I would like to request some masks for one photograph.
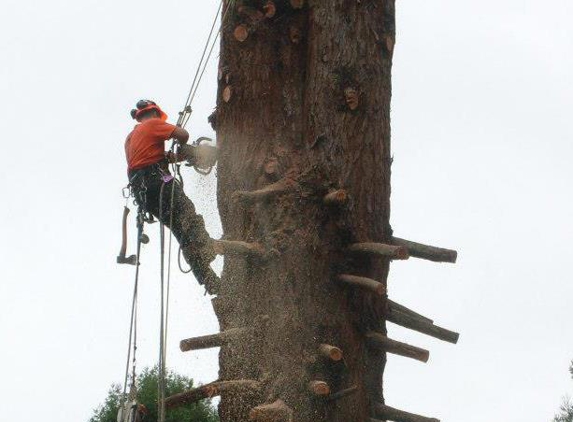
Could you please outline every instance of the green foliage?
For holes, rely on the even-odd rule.
[[[570,399],[566,398],[561,406],[559,414],[554,417],[553,422],[573,422],[573,403]]]
[[[137,381],[138,387],[138,402],[144,405],[150,413],[145,417],[144,422],[156,422],[158,419],[157,396],[158,390],[157,386],[158,382],[158,367],[146,368],[139,376]],[[210,401],[205,400],[196,404],[175,409],[167,410],[166,417],[166,422],[218,422],[218,417],[216,411],[211,405]],[[117,416],[118,410],[122,402],[122,387],[114,383],[109,390],[106,398],[103,404],[98,407],[95,411],[89,422],[117,422]],[[193,387],[193,380],[184,376],[169,371],[166,375],[166,397],[189,390]]]
[[[553,420],[553,422],[573,422],[573,403],[570,398],[565,398],[561,406],[560,411]],[[573,378],[573,361],[569,369],[569,370]]]

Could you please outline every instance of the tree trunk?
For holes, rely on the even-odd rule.
[[[222,331],[252,326],[262,314],[270,318],[259,337],[242,337],[222,346],[220,354],[220,379],[227,381],[249,379],[261,381],[261,394],[242,397],[222,394],[220,413],[222,422],[240,422],[250,420],[292,420],[298,422],[327,422],[369,421],[371,404],[383,401],[381,386],[386,354],[378,348],[367,347],[366,332],[386,333],[384,320],[385,296],[338,282],[340,273],[377,280],[385,290],[390,257],[348,251],[351,244],[372,242],[390,245],[390,122],[391,68],[395,31],[394,0],[253,0],[233,2],[223,26],[220,62],[220,77],[217,112],[212,116],[220,150],[218,170],[218,204],[224,231],[224,240],[245,242],[262,247],[262,254],[228,254],[225,258],[221,289],[216,308]],[[345,360],[337,362],[319,357],[321,343],[340,348]],[[342,396],[336,401],[312,392],[309,386],[327,386],[333,393],[349,389],[355,394]],[[344,190],[343,200],[333,200],[342,196],[328,193]]]

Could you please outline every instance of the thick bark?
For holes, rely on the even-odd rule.
[[[237,6],[228,15],[222,35],[218,107],[214,120],[220,151],[218,170],[218,200],[225,240],[244,243],[219,243],[225,258],[221,289],[216,308],[222,331],[252,326],[258,315],[269,315],[267,327],[259,330],[260,341],[239,338],[231,344],[222,344],[220,356],[220,379],[264,379],[260,401],[248,395],[242,398],[222,396],[219,410],[222,422],[269,421],[325,422],[368,421],[371,403],[382,400],[382,377],[386,354],[380,349],[367,347],[366,331],[384,332],[385,298],[368,290],[348,288],[336,281],[338,274],[350,274],[378,281],[385,290],[390,258],[404,258],[405,248],[391,246],[390,211],[390,119],[391,67],[394,32],[394,1],[304,0],[275,0],[269,9],[265,1],[235,1]],[[354,387],[352,400],[319,400],[310,385],[341,391]],[[337,345],[344,353],[344,361],[336,362],[316,358],[321,344]],[[363,243],[387,245],[371,253],[348,253],[350,245]],[[393,254],[377,253],[385,248]]]

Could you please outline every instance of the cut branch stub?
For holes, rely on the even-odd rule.
[[[236,40],[240,42],[244,42],[248,37],[250,31],[248,25],[244,24],[239,24],[235,29],[233,33],[234,36]]]
[[[269,315],[259,315],[254,319],[253,326],[249,327],[232,328],[220,333],[198,337],[194,337],[180,341],[180,349],[184,352],[192,350],[196,350],[209,348],[220,347],[230,342],[238,340],[242,338],[248,338],[252,336],[256,333],[266,328],[270,320]],[[220,297],[219,300],[212,302],[217,304],[221,310],[224,306],[220,305]]]
[[[340,205],[345,204],[348,200],[348,194],[346,190],[340,189],[341,190],[336,190],[329,193],[323,198],[324,203],[327,205]]]
[[[339,281],[345,284],[353,287],[357,287],[362,289],[367,290],[377,295],[382,296],[386,295],[386,289],[384,285],[375,280],[369,278],[346,274],[342,274],[337,277]]]
[[[253,380],[235,380],[231,381],[224,381],[214,382],[185,392],[171,396],[165,399],[165,403],[166,407],[171,408],[195,403],[201,400],[210,398],[224,394],[238,394],[248,392],[256,392],[260,390],[261,386],[260,382]]]
[[[423,362],[427,362],[429,358],[429,351],[404,343],[393,340],[380,333],[374,332],[370,332],[365,335],[372,346],[377,347],[389,353],[390,353],[410,358]]]
[[[229,85],[225,87],[222,94],[223,100],[227,104],[230,100],[232,96],[232,92],[233,92],[232,86]]]
[[[382,420],[387,420],[397,422],[440,422],[438,419],[425,417],[393,408],[380,403],[374,403],[374,411],[376,418],[380,418]],[[372,422],[380,422],[375,419],[371,419]]]
[[[380,243],[366,242],[364,243],[357,243],[350,246],[349,249],[350,252],[358,253],[362,253],[381,256],[399,260],[405,260],[409,258],[407,247],[391,245]]]
[[[457,259],[457,251],[453,250],[435,247],[418,243],[395,237],[393,237],[391,242],[395,245],[404,247],[408,249],[410,255],[417,258],[438,262],[456,263]]]
[[[255,202],[265,200],[273,196],[285,193],[294,190],[296,183],[294,180],[288,179],[282,179],[261,189],[253,191],[237,191],[233,193],[232,198],[234,201]]]
[[[387,320],[395,324],[430,336],[441,340],[455,344],[458,342],[459,337],[459,333],[454,332],[435,325],[426,321],[421,320],[396,311],[390,311],[386,317]]]
[[[308,390],[313,394],[317,396],[326,396],[330,394],[330,389],[329,385],[325,382],[323,381],[313,380],[308,383]]]
[[[261,405],[251,409],[249,416],[249,420],[257,422],[293,422],[293,410],[280,399],[271,404]]]
[[[342,361],[343,357],[343,353],[341,349],[337,347],[331,345],[325,344],[321,344],[319,347],[319,352],[321,356],[334,362]]]
[[[405,306],[398,303],[389,299],[387,301],[390,312],[399,312],[406,315],[411,317],[417,319],[427,322],[431,324],[435,321],[422,315],[410,309]]]
[[[218,69],[218,78],[217,76],[218,81],[221,81],[225,75],[228,69],[228,68],[221,66]]]
[[[240,241],[216,240],[213,243],[213,248],[218,255],[232,255],[255,256],[264,256],[264,251],[260,244],[255,243],[251,243]]]
[[[300,9],[304,7],[305,0],[290,0],[290,2],[291,6],[295,9]]]
[[[215,334],[191,338],[180,341],[180,350],[183,352],[211,348],[220,347],[227,343],[247,336],[253,333],[255,329],[249,328],[234,328]]]
[[[355,110],[358,108],[359,104],[359,96],[358,92],[355,88],[349,87],[344,90],[344,92],[345,100],[347,105],[350,110]]]
[[[252,7],[244,5],[240,5],[237,10],[239,14],[240,15],[246,18],[253,24],[258,24],[260,21],[264,19],[265,15],[260,11]]]
[[[339,399],[347,397],[354,394],[358,392],[359,390],[358,386],[352,386],[352,387],[342,390],[332,394],[328,397],[328,401],[332,401],[339,400]]]
[[[395,38],[391,35],[386,35],[385,38],[385,42],[386,48],[388,52],[390,55],[393,54],[394,49],[395,45]]]
[[[274,2],[275,1],[269,0],[264,4],[263,9],[266,18],[271,18],[275,16],[276,12],[276,6]]]
[[[296,44],[300,43],[300,42],[302,38],[302,33],[300,29],[296,26],[290,26],[289,31],[289,37],[292,43]]]

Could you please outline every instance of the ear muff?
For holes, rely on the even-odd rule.
[[[168,117],[157,105],[154,101],[142,99],[138,101],[136,105],[136,109],[132,109],[130,113],[132,118],[137,121],[138,115],[147,110],[156,109],[159,114],[159,118],[164,121],[166,121]]]
[[[143,100],[139,100],[136,105],[137,109],[140,110],[144,109],[149,106],[153,105],[154,107],[156,104],[156,103],[150,100],[141,99]]]

